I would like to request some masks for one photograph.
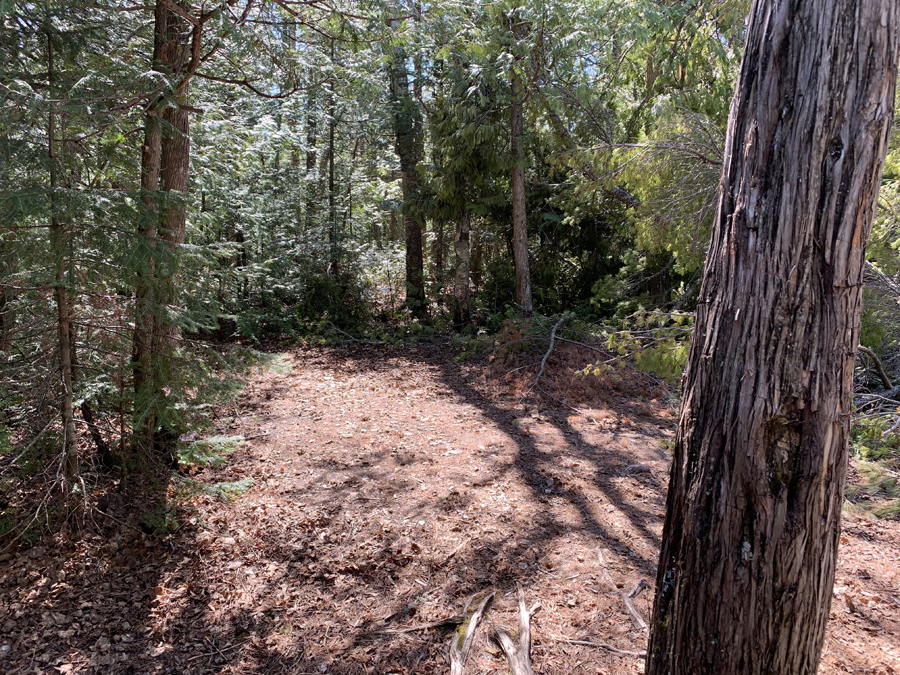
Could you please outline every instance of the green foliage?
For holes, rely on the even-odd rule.
[[[888,331],[888,325],[884,312],[879,310],[878,305],[872,301],[872,291],[865,291],[866,300],[861,320],[860,344],[879,352],[885,347],[887,342],[895,333]]]
[[[0,458],[12,452],[13,448],[12,447],[9,431],[1,422],[0,425]]]
[[[169,503],[164,503],[159,505],[149,512],[142,515],[139,519],[139,523],[142,529],[150,533],[163,534],[168,534],[173,533],[179,530],[181,526],[177,519],[174,506]]]
[[[253,479],[248,477],[235,482],[221,482],[210,485],[204,487],[204,491],[210,494],[218,497],[224,501],[232,501],[245,492],[253,485]]]
[[[244,493],[253,485],[253,479],[248,477],[237,481],[227,482],[220,482],[208,484],[197,480],[186,478],[180,478],[176,488],[176,497],[179,502],[184,502],[197,495],[203,494],[215,497],[224,502],[231,502]]]
[[[867,461],[891,461],[897,463],[900,467],[900,432],[890,431],[893,425],[893,419],[878,416],[856,419],[851,428],[851,450],[855,457]],[[900,408],[896,411],[900,414]]]
[[[308,6],[300,23],[286,6],[251,3],[241,23],[213,6],[203,30],[203,74],[178,93],[172,74],[151,64],[154,36],[151,6],[124,13],[105,3],[53,1],[45,4],[0,3],[0,142],[0,456],[9,455],[11,439],[32,439],[44,427],[52,431],[21,460],[17,476],[40,473],[49,457],[61,397],[54,288],[63,284],[70,309],[76,363],[73,393],[80,434],[90,410],[123,468],[142,468],[129,436],[147,420],[171,438],[186,429],[206,429],[210,407],[233,396],[252,354],[222,347],[227,342],[371,340],[392,343],[431,338],[449,325],[455,223],[470,221],[473,325],[465,328],[461,359],[490,345],[477,331],[520,331],[525,345],[547,330],[546,320],[522,321],[513,305],[509,131],[514,78],[526,83],[524,144],[529,243],[534,301],[538,313],[615,321],[644,308],[688,307],[704,252],[719,142],[740,50],[746,1],[722,0],[683,3],[529,0],[482,4],[443,2],[399,21],[384,21],[394,9]],[[183,196],[140,190],[144,113],[155,104],[204,110],[191,116],[191,185]],[[612,341],[639,367],[674,381],[684,360],[686,337],[672,318],[660,325],[630,325]],[[406,309],[403,214],[413,214],[427,225],[432,323]],[[173,334],[155,345],[153,385],[137,395],[134,332],[144,317]],[[404,204],[396,131],[398,120],[415,132],[417,196]],[[155,203],[187,208],[185,244],[168,246],[144,231],[160,224]],[[887,314],[871,303],[863,339],[890,349],[894,331],[877,332]],[[185,464],[215,465],[227,450],[197,443],[180,451]],[[896,226],[882,213],[873,241],[877,250],[896,255]],[[410,95],[403,102],[390,84],[389,65],[410,81]],[[434,222],[447,224],[439,237]]]
[[[586,367],[578,373],[583,376],[592,375],[596,376],[613,371],[623,362],[628,362],[638,369],[662,378],[674,387],[680,383],[683,370],[687,362],[693,329],[694,319],[692,314],[672,312],[668,313],[654,311],[636,313],[623,320],[617,330],[604,330],[607,349],[616,356]]]
[[[860,475],[859,479],[848,484],[846,494],[847,498],[855,509],[869,512],[879,518],[897,518],[900,514],[900,435],[897,431],[894,417],[872,416],[855,419],[851,427],[851,452],[857,460],[854,465]]]
[[[184,466],[222,468],[227,461],[227,455],[235,452],[247,442],[240,436],[215,436],[205,439],[197,440],[186,445],[178,451],[179,464]]]

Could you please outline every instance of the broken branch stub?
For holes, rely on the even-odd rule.
[[[530,612],[526,605],[523,587],[518,584],[518,601],[519,617],[518,645],[503,627],[494,627],[496,639],[507,658],[512,675],[533,675],[530,653],[531,645],[531,631],[530,622],[531,616],[539,610],[540,605],[536,603]]]
[[[450,647],[450,675],[461,675],[479,623],[489,608],[496,593],[492,591],[485,594],[481,593],[473,595],[467,603],[464,612],[464,619],[455,632]]]

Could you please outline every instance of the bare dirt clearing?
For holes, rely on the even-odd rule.
[[[543,605],[532,624],[536,673],[642,673],[642,659],[595,646],[601,643],[625,652],[642,652],[646,639],[638,619],[649,619],[652,589],[637,596],[633,618],[622,598],[643,578],[652,585],[665,508],[664,501],[675,410],[665,402],[625,398],[601,384],[577,384],[566,402],[581,412],[554,402],[511,410],[523,386],[453,361],[444,347],[352,347],[297,350],[281,360],[281,368],[258,371],[219,432],[253,438],[221,471],[207,469],[196,477],[209,484],[253,478],[252,486],[230,503],[206,492],[192,496],[189,525],[168,537],[148,536],[106,519],[106,532],[67,550],[43,547],[0,559],[0,672],[88,673],[446,673],[449,633],[436,628],[402,631],[460,614],[469,596],[493,589],[497,594],[466,664],[466,673],[507,673],[503,652],[487,639],[490,624],[515,626],[516,583],[524,585],[526,601]],[[822,673],[900,673],[900,523],[847,516]],[[125,523],[130,514],[111,503],[107,511]]]

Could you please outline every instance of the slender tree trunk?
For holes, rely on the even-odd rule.
[[[15,232],[11,229],[7,232],[3,232],[0,238],[0,279],[4,279],[4,284],[0,286],[0,354],[8,353],[12,346],[12,341],[16,320],[14,305],[16,298],[16,294],[11,285],[6,285],[17,271],[18,264],[15,242]],[[0,212],[0,217],[3,223],[11,224],[7,214]]]
[[[7,354],[11,349],[16,320],[14,305],[17,295],[13,287],[13,276],[18,272],[18,258],[16,244],[16,235],[15,224],[12,219],[12,215],[4,207],[0,212],[0,354]],[[9,185],[11,180],[10,172],[6,166],[1,166],[0,171],[0,184]],[[8,141],[8,134],[0,131],[0,142]]]
[[[331,259],[329,267],[329,271],[337,271],[337,215],[335,173],[335,142],[336,120],[336,99],[334,78],[329,83],[328,163],[329,199],[329,241],[331,245]],[[331,39],[331,64],[335,65],[335,40]]]
[[[511,72],[512,95],[513,101],[511,107],[511,145],[513,160],[511,176],[513,224],[513,246],[516,282],[516,290],[515,301],[521,311],[527,315],[533,311],[529,260],[524,168],[525,161],[522,140],[524,121],[524,93],[518,71],[514,65]]]
[[[701,294],[676,440],[646,671],[649,675],[814,674],[818,666],[832,594],[847,462],[852,378],[859,333],[864,253],[871,226],[892,117],[898,53],[898,3],[888,0],[835,0],[819,3],[784,0],[755,0],[751,12],[744,56],[728,129],[721,195]]]
[[[434,282],[441,288],[444,280],[444,255],[445,233],[445,222],[444,218],[440,217],[435,220],[434,229],[435,237],[432,249],[432,255],[434,274]]]
[[[156,316],[159,309],[155,291],[157,282],[155,277],[157,234],[157,224],[159,215],[158,196],[161,156],[161,140],[160,121],[156,110],[151,108],[144,116],[145,131],[141,157],[141,195],[142,209],[138,225],[138,245],[143,251],[137,274],[135,293],[135,326],[133,335],[132,364],[134,375],[135,408],[133,424],[135,444],[140,451],[147,452],[151,449],[153,431],[156,425],[155,402],[157,388],[154,382],[152,358],[154,336],[156,329]]]
[[[315,220],[318,180],[317,169],[317,132],[316,93],[315,88],[311,87],[307,94],[306,127],[306,179],[307,183],[306,194],[305,225],[307,230],[314,226]]]
[[[346,180],[346,187],[344,199],[343,211],[341,228],[342,232],[346,232],[352,236],[353,232],[352,220],[353,208],[353,175],[357,158],[363,145],[363,140],[362,136],[358,136],[355,140],[348,165]]]
[[[396,151],[400,161],[402,191],[404,200],[403,217],[405,228],[406,254],[406,306],[418,315],[423,317],[425,310],[424,265],[422,239],[422,227],[416,210],[418,206],[416,202],[419,195],[419,180],[417,169],[420,141],[416,134],[421,130],[421,121],[417,105],[411,98],[407,67],[407,56],[405,50],[399,46],[393,48],[391,55],[390,74],[396,144]]]
[[[161,164],[161,98],[149,104],[144,116],[144,140],[141,153],[141,211],[137,227],[138,245],[143,254],[138,267],[135,294],[135,326],[133,335],[132,362],[135,398],[133,420],[134,445],[143,455],[151,450],[153,435],[156,425],[157,400],[160,384],[155,381],[153,358],[153,346],[161,309],[158,296],[156,272],[158,225],[160,215],[159,196]],[[168,9],[158,0],[154,12],[154,37],[151,67],[158,72],[164,71],[163,50],[167,37]]]
[[[470,212],[465,208],[460,215],[457,222],[456,236],[454,244],[455,256],[454,303],[454,325],[462,326],[471,322],[470,292],[469,288],[470,282]]]
[[[93,406],[85,399],[80,405],[81,414],[93,441],[101,464],[105,467],[112,468],[115,463],[115,459],[99,428]],[[70,323],[69,328],[73,387],[79,376],[80,365],[78,357],[76,324]]]
[[[390,232],[389,234],[391,242],[397,241],[400,239],[399,226],[399,221],[396,210],[391,210],[390,217]]]
[[[66,286],[68,238],[70,234],[64,218],[60,214],[59,194],[59,162],[56,145],[56,112],[51,108],[48,118],[48,155],[50,171],[50,224],[51,244],[54,256],[54,297],[57,309],[57,328],[61,382],[60,403],[60,412],[63,431],[63,441],[60,478],[63,482],[62,490],[64,496],[71,492],[78,472],[77,437],[74,418],[72,353],[70,339],[70,329],[71,315]],[[54,97],[56,74],[55,69],[53,39],[48,28],[47,34],[48,58],[48,78],[50,97]]]

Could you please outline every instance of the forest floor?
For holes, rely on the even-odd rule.
[[[95,494],[106,514],[93,512],[98,532],[75,544],[46,544],[0,558],[0,673],[177,673],[332,674],[446,673],[450,633],[434,628],[398,632],[458,615],[473,594],[493,589],[497,595],[468,657],[465,673],[507,673],[504,656],[487,638],[491,624],[515,626],[516,588],[521,583],[528,603],[542,605],[533,620],[533,661],[537,674],[643,673],[641,653],[647,644],[640,620],[649,618],[676,412],[674,399],[649,378],[572,378],[573,365],[590,357],[572,348],[555,354],[541,386],[547,394],[516,405],[534,380],[535,364],[511,374],[512,361],[459,364],[445,346],[395,347],[351,345],[294,350],[252,375],[239,401],[219,413],[217,433],[248,438],[219,469],[205,468],[171,483],[167,497],[183,527],[168,535],[139,533],[126,500]],[[900,673],[900,523],[847,513],[821,673]],[[622,599],[644,579],[652,587],[635,597],[633,617]],[[244,492],[224,497],[245,479],[253,480]]]

